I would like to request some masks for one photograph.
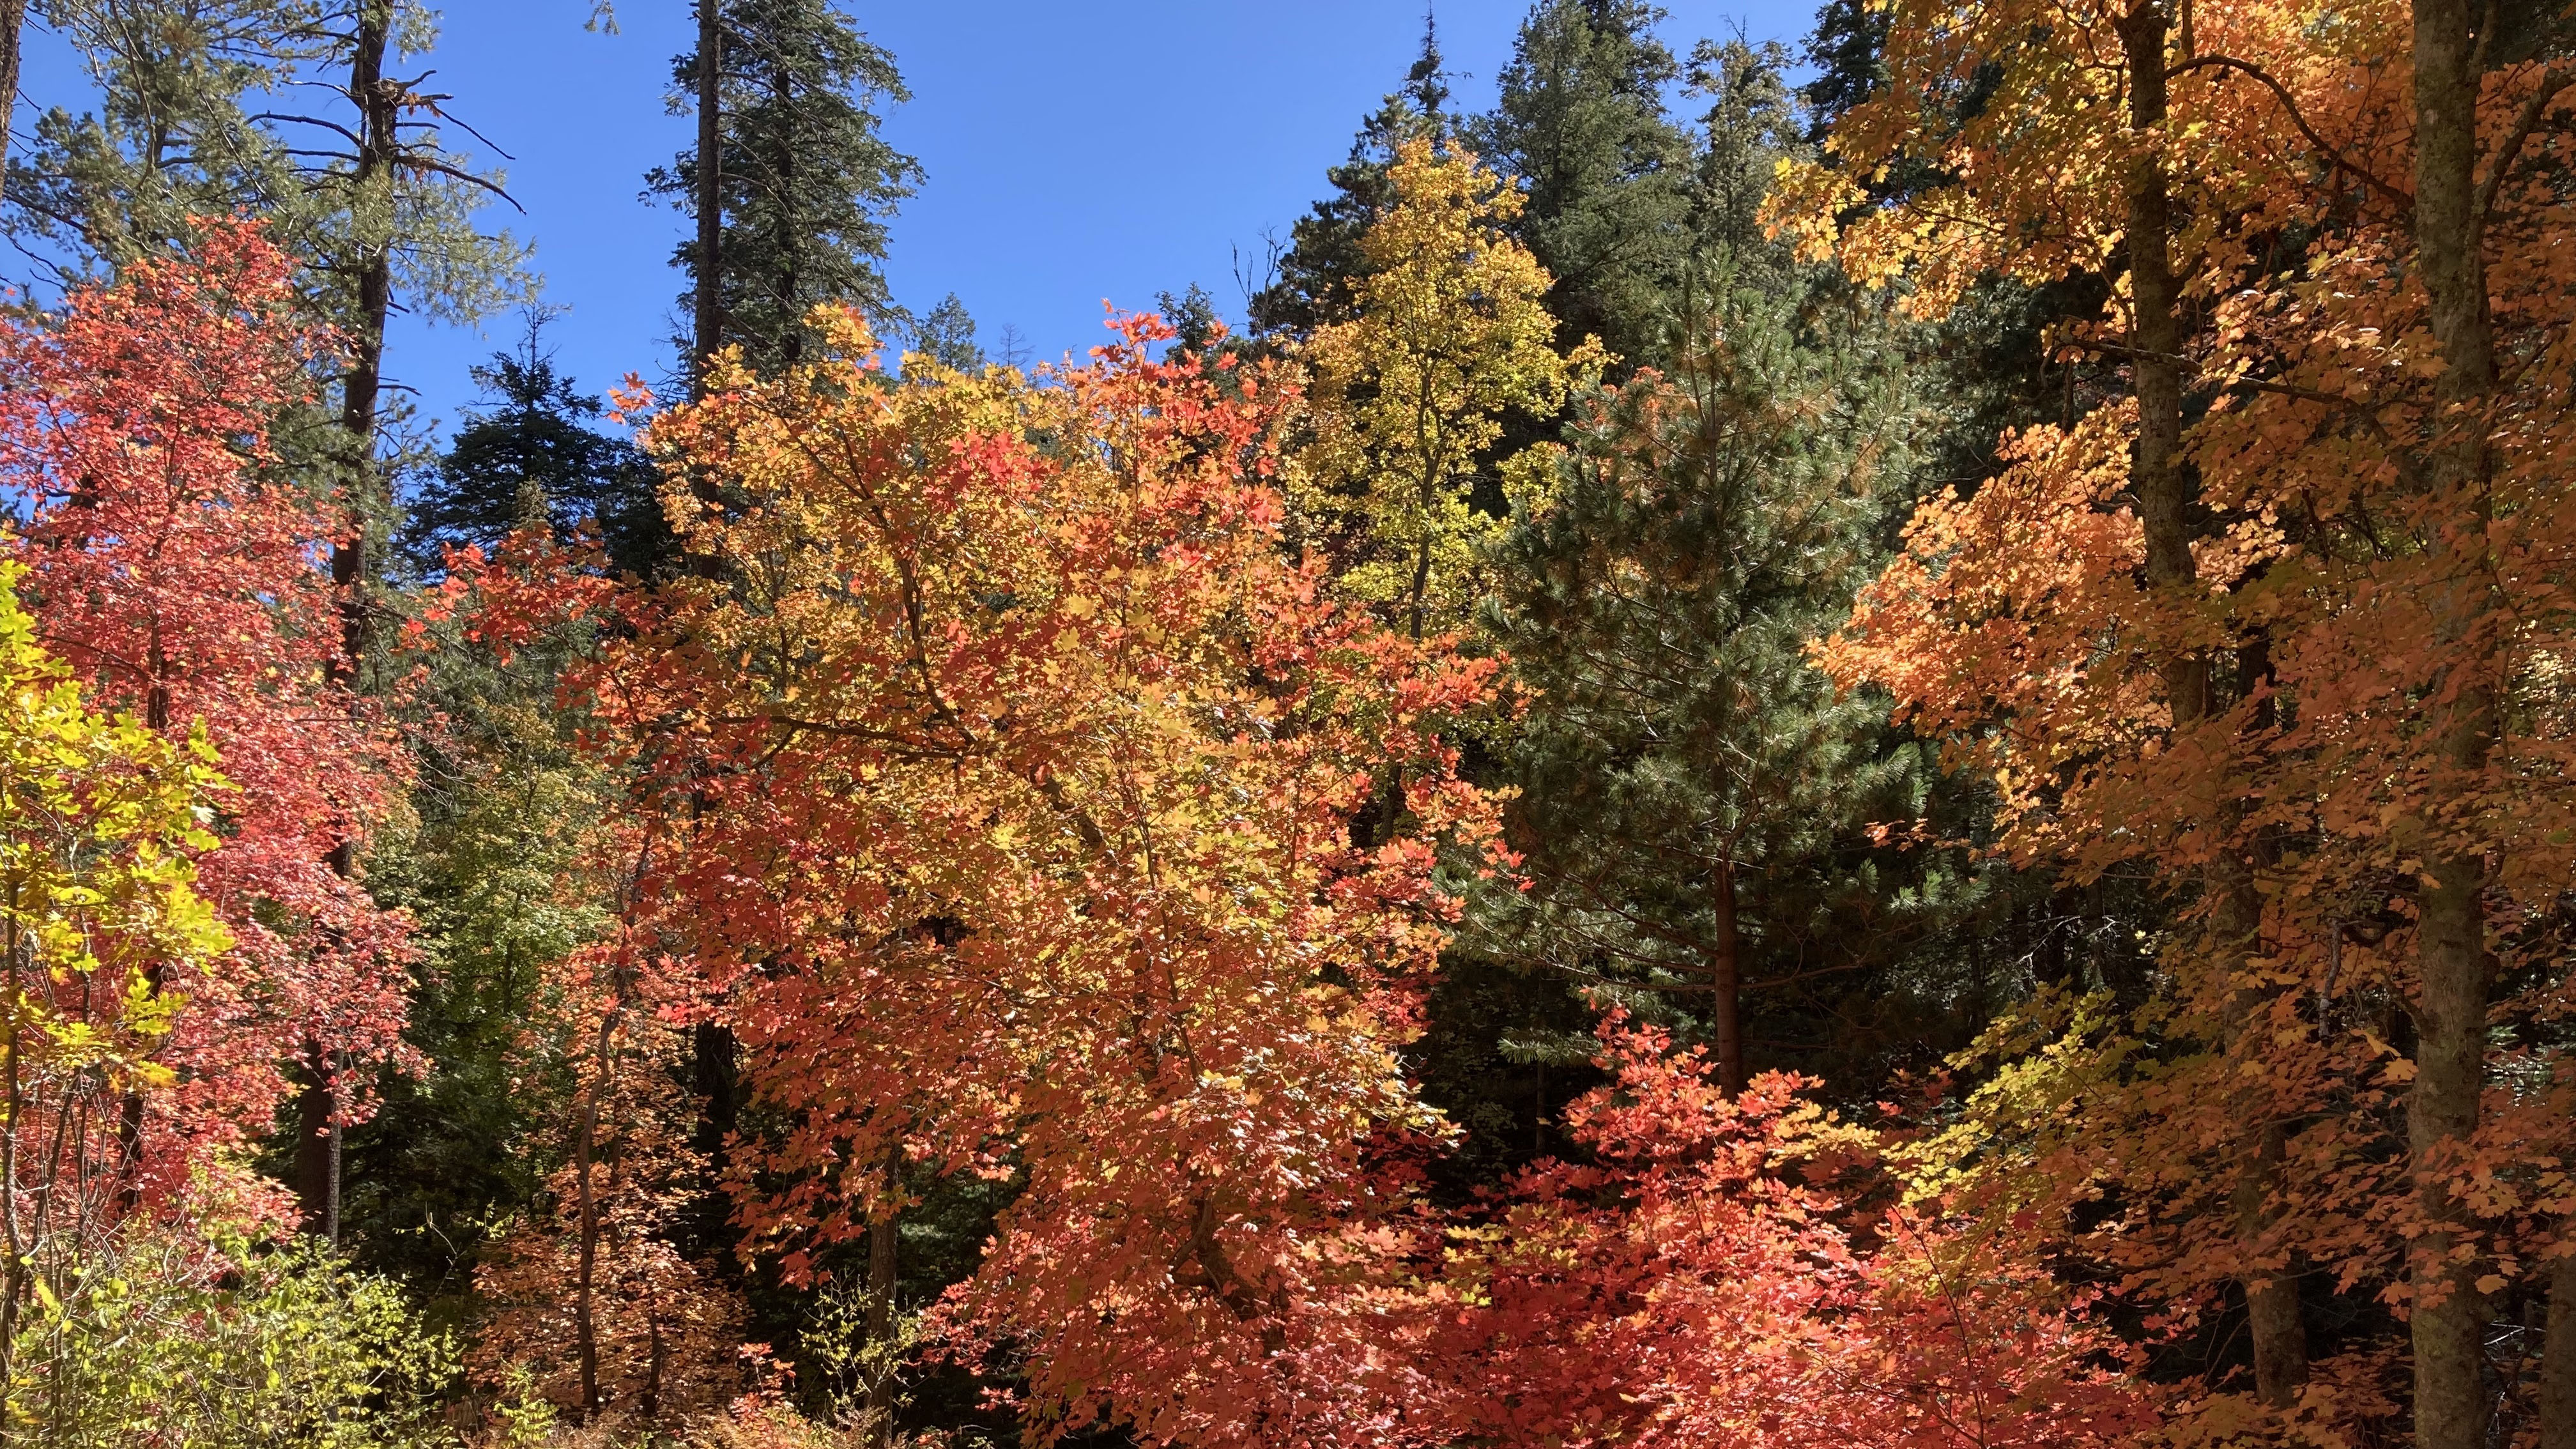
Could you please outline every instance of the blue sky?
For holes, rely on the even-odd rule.
[[[894,53],[915,98],[887,117],[889,139],[921,160],[928,178],[895,223],[888,273],[899,301],[922,310],[953,290],[965,301],[988,348],[1009,323],[1041,360],[1095,343],[1103,298],[1136,309],[1196,281],[1239,314],[1232,256],[1286,230],[1323,188],[1323,169],[1343,157],[1359,119],[1399,82],[1421,35],[1420,0],[946,0],[942,3],[843,0],[874,38]],[[684,224],[677,212],[640,202],[641,175],[690,139],[690,122],[665,112],[671,57],[691,43],[691,20],[683,0],[619,0],[619,34],[586,33],[587,0],[461,0],[445,7],[430,89],[452,94],[450,109],[515,157],[501,164],[527,213],[500,218],[534,244],[548,302],[567,311],[548,331],[560,365],[596,393],[630,369],[651,376],[665,369],[676,279],[667,262]],[[424,414],[448,422],[473,395],[465,367],[515,339],[520,324],[504,316],[474,332],[401,322],[390,339],[389,376],[416,389]],[[1527,0],[1441,0],[1438,26],[1460,101],[1479,108],[1488,102]],[[1665,36],[1679,51],[1704,34],[1799,40],[1812,23],[1812,0],[1669,0]],[[80,104],[60,49],[32,35],[26,91],[37,102]]]

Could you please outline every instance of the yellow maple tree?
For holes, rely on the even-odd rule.
[[[104,1235],[139,1205],[131,1161],[137,1146],[120,1113],[127,1096],[172,1088],[178,1075],[160,1055],[181,1004],[161,983],[173,963],[202,967],[229,951],[232,938],[195,886],[190,854],[215,843],[199,819],[206,797],[221,784],[202,730],[174,741],[134,719],[102,712],[43,647],[17,597],[23,567],[0,562],[0,1190],[13,1201],[0,1240],[0,1389],[7,1385],[16,1324],[30,1297],[57,1306]]]
[[[1361,241],[1367,272],[1354,286],[1354,316],[1318,330],[1308,344],[1313,438],[1299,455],[1290,493],[1306,525],[1337,554],[1342,587],[1415,637],[1467,628],[1477,599],[1481,550],[1504,526],[1499,512],[1479,507],[1474,495],[1510,412],[1549,414],[1561,407],[1570,385],[1600,365],[1601,352],[1589,341],[1569,357],[1553,346],[1554,320],[1543,303],[1552,280],[1533,255],[1503,231],[1525,204],[1519,191],[1468,153],[1417,140],[1402,145],[1389,175],[1397,200]],[[1529,471],[1522,460],[1507,460],[1499,470],[1507,480]]]

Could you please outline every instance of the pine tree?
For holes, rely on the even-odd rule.
[[[1723,42],[1703,40],[1694,48],[1686,74],[1690,94],[1707,100],[1701,121],[1696,168],[1690,182],[1691,230],[1696,258],[1722,254],[1738,268],[1785,265],[1788,254],[1765,237],[1759,214],[1778,162],[1811,149],[1797,129],[1795,97],[1783,76],[1790,58],[1777,42],[1753,44],[1739,38]]]
[[[1971,492],[2004,468],[1997,446],[2009,431],[2047,423],[2070,425],[2125,387],[2125,360],[2063,347],[2070,327],[2102,313],[2112,281],[2099,271],[2079,270],[2045,284],[1989,275],[1968,289],[1960,305],[1941,319],[1888,337],[1919,377],[1915,391],[1924,408],[1916,471],[1917,498],[1950,486]],[[2113,990],[2125,1001],[2138,1001],[2150,977],[2140,943],[2161,940],[2173,923],[2148,882],[2114,879],[2077,884],[2043,861],[2023,861],[2008,869],[1991,866],[1984,939],[1968,934],[1971,1015],[2008,1008],[2024,986],[2051,985]],[[1807,146],[1791,151],[1827,167],[1843,164],[1821,141],[1841,117],[1887,82],[1888,13],[1857,0],[1829,0],[1803,50],[1812,74],[1797,93],[1807,121]],[[1944,180],[1932,160],[1900,158],[1857,181],[1872,205],[1897,202]],[[1949,77],[1926,97],[1950,117],[1967,117],[1985,105],[1997,78],[1991,67]],[[1959,781],[1950,801],[1961,812],[1956,833],[1990,837],[1992,800]]]
[[[1887,77],[1883,54],[1889,28],[1889,12],[1864,0],[1825,0],[1803,52],[1813,75],[1801,88],[1801,96],[1809,108],[1810,140],[1821,141],[1842,115],[1865,100]]]
[[[1355,306],[1353,287],[1369,270],[1361,240],[1397,201],[1390,172],[1401,146],[1419,139],[1444,155],[1456,132],[1456,121],[1446,109],[1449,97],[1435,22],[1427,15],[1420,51],[1401,88],[1385,97],[1380,109],[1364,121],[1347,159],[1325,173],[1336,194],[1315,203],[1308,215],[1293,224],[1291,245],[1277,258],[1275,277],[1249,300],[1249,320],[1254,333],[1304,338],[1320,327],[1348,320]]]
[[[1691,137],[1667,115],[1663,92],[1682,73],[1674,55],[1653,33],[1664,12],[1639,0],[1540,0],[1523,24],[1495,109],[1466,126],[1466,139],[1495,169],[1519,178],[1529,199],[1516,231],[1557,281],[1549,299],[1564,346],[1593,335],[1631,365],[1660,357],[1663,322],[1690,253],[1694,154]]]
[[[1871,853],[1867,825],[1916,817],[1925,783],[1913,750],[1881,748],[1883,705],[1837,693],[1806,652],[1839,622],[1877,555],[1875,536],[1901,476],[1900,401],[1885,370],[1800,322],[1798,290],[1720,276],[1717,303],[1677,348],[1666,376],[1644,376],[1602,397],[1546,491],[1523,497],[1502,550],[1493,628],[1535,697],[1514,753],[1515,846],[1527,853],[1528,892],[1496,892],[1478,935],[1486,954],[1705,1011],[1725,1085],[1742,1086],[1748,1060],[1740,1000],[1749,993],[1868,965],[1899,914]]]
[[[0,231],[66,280],[120,267],[194,235],[193,218],[242,214],[261,220],[269,239],[305,263],[297,282],[311,307],[350,339],[355,357],[340,379],[366,395],[345,398],[343,411],[359,413],[360,452],[374,447],[384,317],[394,308],[467,324],[525,297],[531,283],[521,243],[480,223],[479,211],[502,196],[500,179],[451,145],[448,97],[418,89],[427,76],[398,74],[436,43],[435,15],[405,0],[220,0],[212,5],[150,0],[138,5],[61,0],[46,15],[82,61],[97,107],[80,115],[58,106],[35,119],[31,146],[11,159]],[[318,116],[270,108],[279,96],[320,92],[344,110]]]
[[[316,32],[317,13],[301,0],[228,0],[210,5],[111,7],[90,0],[46,6],[47,20],[78,58],[97,102],[94,111],[55,106],[32,117],[28,145],[9,156],[4,229],[11,240],[65,284],[185,235],[187,217],[248,210],[270,224],[274,239],[305,255],[322,216],[314,198],[292,183],[292,161],[279,134],[253,120],[251,97],[312,77],[330,62],[330,47]]]
[[[910,98],[891,54],[868,39],[832,0],[706,0],[714,5],[720,61],[716,78],[715,257],[705,258],[698,240],[679,246],[673,258],[690,282],[680,301],[683,315],[694,315],[711,260],[715,277],[714,344],[741,346],[754,368],[765,374],[793,365],[806,354],[811,340],[805,317],[818,302],[849,301],[882,319],[897,321],[880,267],[887,249],[887,222],[921,177],[920,165],[882,138],[878,106]],[[647,175],[648,191],[702,212],[698,145]],[[674,58],[675,111],[696,107],[702,114],[698,49]],[[692,335],[683,350],[706,347],[710,339]]]
[[[19,86],[22,52],[22,37],[26,12],[26,0],[0,0],[0,110],[9,114],[0,114],[0,177],[5,177],[5,165]]]
[[[476,545],[489,551],[516,528],[543,524],[563,538],[585,523],[595,524],[617,568],[643,577],[654,573],[667,537],[656,494],[658,475],[644,455],[630,443],[594,429],[603,405],[557,371],[534,320],[521,346],[470,370],[486,401],[468,416],[410,512],[403,540],[419,568],[434,572],[444,546]]]
[[[962,300],[952,291],[912,327],[905,351],[925,357],[937,365],[959,372],[980,371],[987,359],[976,339],[977,325]]]
[[[1218,333],[1222,323],[1213,298],[1200,284],[1194,282],[1178,295],[1167,290],[1158,293],[1156,310],[1175,331],[1170,347],[1181,352],[1204,354],[1218,341]]]

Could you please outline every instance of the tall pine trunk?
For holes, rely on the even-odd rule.
[[[391,0],[361,0],[355,19],[347,94],[358,117],[357,147],[349,180],[352,228],[359,252],[350,260],[355,306],[346,326],[350,355],[343,382],[341,422],[350,459],[342,538],[334,544],[330,563],[341,625],[340,652],[333,668],[339,683],[355,688],[366,651],[365,550],[375,488],[375,446],[382,385],[382,363],[391,292],[390,198],[379,231],[368,215],[375,191],[391,186],[398,113],[398,89],[383,76],[393,18]],[[318,1039],[307,1044],[306,1083],[298,1099],[297,1194],[306,1232],[338,1241],[343,1132],[337,1055]],[[355,875],[357,841],[343,838],[328,857],[332,869],[344,879]]]
[[[13,118],[21,71],[22,36],[27,0],[0,0],[0,190],[5,190],[5,168],[9,139],[9,123]]]
[[[705,398],[710,358],[723,347],[722,256],[723,209],[721,188],[723,25],[722,0],[697,0],[696,159],[694,175],[695,279],[689,376],[692,399]],[[692,1067],[702,1107],[697,1131],[708,1163],[707,1189],[714,1218],[700,1243],[721,1261],[725,1255],[714,1246],[722,1234],[721,1179],[724,1163],[723,1139],[733,1126],[737,1044],[729,1027],[713,1021],[700,1024],[691,1035]],[[709,579],[721,573],[721,561],[701,548],[686,550],[690,573]],[[692,474],[692,492],[702,505],[713,508],[719,497],[712,479],[702,471]]]
[[[1718,867],[1714,884],[1715,937],[1710,955],[1712,1032],[1718,1060],[1721,1090],[1730,1098],[1740,1094],[1748,1078],[1742,1030],[1741,938],[1734,861],[1726,860]]]
[[[2497,722],[2489,670],[2492,565],[2486,554],[2490,459],[2483,413],[2497,374],[2483,262],[2483,229],[2476,177],[2480,53],[2470,0],[2414,0],[2416,270],[2424,286],[2442,367],[2435,386],[2441,411],[2427,457],[2436,579],[2430,599],[2441,673],[2435,727],[2437,808],[2476,786],[2492,751]],[[2410,1248],[2415,1428],[2419,1449],[2484,1449],[2488,1416],[2482,1337],[2490,1306],[2475,1285],[2486,1269],[2469,1247],[2471,1212],[2450,1188],[2451,1170],[2479,1126],[2492,964],[2483,903],[2487,861],[2477,843],[2449,839],[2440,820],[2418,821],[2429,842],[2417,904],[2417,1074],[2407,1102],[2409,1142],[2426,1231]]]
[[[722,136],[720,107],[722,51],[721,0],[698,0],[697,145],[695,177],[696,271],[693,317],[692,397],[705,396],[708,359],[722,347],[722,199],[720,187]]]

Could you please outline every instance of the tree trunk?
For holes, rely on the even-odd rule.
[[[2309,1355],[2295,1262],[2287,1254],[2275,1272],[2240,1277],[2246,1297],[2258,1400],[2275,1410],[2292,1408],[2308,1378]],[[2241,1118],[2246,1130],[2238,1143],[2238,1180],[2234,1204],[2240,1242],[2252,1246],[2268,1235],[2278,1216],[2273,1196],[2280,1179],[2289,1130],[2280,1118],[2282,1106],[2256,1090],[2248,1092]],[[2251,854],[2253,870],[2231,855],[2222,860],[2218,882],[2226,959],[2245,962],[2261,954],[2262,901],[2255,872],[2279,866],[2279,842],[2272,831],[2258,828],[2244,846]],[[2278,728],[2279,712],[2267,692],[2273,681],[2268,630],[2249,629],[2237,646],[2236,699],[2257,699],[2246,728],[2260,737]],[[2276,1003],[2275,988],[2246,986],[2231,992],[2230,1034],[2241,1041],[2258,1040],[2262,1016]],[[2243,809],[2231,798],[2221,809],[2230,839],[2243,830]]]
[[[599,1362],[595,1312],[595,1287],[599,1222],[593,1181],[600,1099],[613,1079],[611,1064],[617,1013],[613,1007],[603,1018],[595,1040],[592,1076],[577,1115],[574,1147],[578,1225],[575,1326],[581,1419],[586,1423],[595,1418],[600,1407]]]
[[[119,1212],[130,1213],[139,1205],[146,1104],[140,1085],[128,1087],[119,1104],[117,1129],[119,1188],[117,1198]],[[150,625],[145,664],[150,683],[146,693],[145,724],[154,734],[167,737],[172,721],[171,668],[165,652],[159,619]],[[145,981],[150,992],[157,997],[165,983],[167,964],[157,953],[145,966]]]
[[[5,190],[5,168],[9,139],[9,123],[13,118],[21,71],[22,35],[27,0],[0,0],[0,190]]]
[[[2297,1279],[2286,1263],[2276,1272],[2239,1278],[2246,1298],[2257,1398],[2268,1407],[2285,1410],[2295,1404],[2308,1376],[2308,1350]],[[2239,1165],[2234,1201],[2240,1243],[2253,1243],[2267,1232],[2274,1217],[2269,1195],[2278,1179],[2286,1143],[2287,1129],[2277,1122],[2263,1122],[2238,1141]]]
[[[334,682],[355,688],[366,652],[365,548],[376,487],[374,450],[381,394],[383,352],[391,289],[389,239],[377,235],[352,260],[355,307],[345,329],[351,354],[344,378],[341,423],[350,460],[342,539],[334,543],[330,564],[341,630],[340,649],[332,664]],[[383,78],[393,16],[386,0],[361,0],[351,54],[348,95],[359,121],[358,144],[349,180],[353,234],[368,238],[366,215],[373,190],[390,185],[398,109],[397,89]],[[336,1069],[328,1044],[316,1041],[298,1104],[297,1194],[305,1232],[338,1241],[343,1136]],[[344,837],[331,851],[328,864],[343,879],[356,875],[357,840]]]
[[[2492,749],[2497,719],[2488,673],[2491,562],[2486,557],[2488,453],[2483,406],[2496,378],[2476,180],[2479,61],[2470,0],[2414,0],[2416,257],[2443,366],[2435,387],[2443,415],[2427,461],[2437,525],[2429,550],[2442,582],[2431,596],[2436,634],[2447,655],[2436,736],[2440,795],[2475,789]],[[2491,977],[2483,898],[2487,864],[2479,841],[2450,838],[2442,820],[2418,820],[2428,852],[2417,902],[2417,1075],[2407,1102],[2409,1141],[2426,1230],[2410,1249],[2415,1428],[2419,1449],[2483,1449],[2488,1417],[2482,1337],[2489,1306],[2475,1285],[2486,1269],[2469,1246],[2472,1212],[2450,1189],[2450,1173],[2479,1126]]]
[[[2549,1281],[2549,1299],[2537,1402],[2539,1430],[2538,1449],[2576,1449],[2576,1255],[2557,1259]],[[2561,1231],[2563,1235],[2576,1232],[2576,1223]]]
[[[2129,72],[2130,127],[2142,150],[2128,177],[2125,237],[2132,301],[2131,366],[2138,411],[2137,435],[2131,465],[2131,490],[2145,537],[2147,579],[2152,588],[2180,589],[2197,581],[2187,517],[2187,491],[2180,465],[2182,420],[2179,292],[2170,257],[2171,207],[2159,132],[2167,117],[2166,43],[2169,19],[2159,0],[2149,0],[2124,16],[2118,27]],[[2208,706],[2208,668],[2200,655],[2176,655],[2163,666],[2169,701],[2176,725],[2205,716]]]
[[[2034,977],[2042,983],[2063,986],[2072,982],[2078,970],[2073,958],[2072,941],[2081,926],[2082,895],[2075,888],[2055,884],[2045,900],[2033,903],[2034,926],[2039,936],[2032,955]]]
[[[1966,1035],[1971,1040],[1981,1033],[1990,1016],[1990,991],[1985,953],[1985,942],[1988,926],[1984,919],[1971,921],[1971,928],[1967,944],[1969,973],[1969,1018]]]
[[[334,546],[331,577],[340,591],[342,683],[354,683],[365,646],[365,611],[362,597],[365,536],[374,487],[374,447],[379,422],[384,344],[391,290],[389,238],[380,236],[360,242],[361,250],[351,261],[355,306],[346,326],[350,356],[344,379],[341,423],[351,455],[351,489],[343,523],[351,535]],[[399,95],[383,75],[392,13],[385,0],[362,0],[353,48],[348,93],[359,120],[358,144],[349,181],[354,221],[371,206],[371,192],[391,185]],[[366,238],[370,229],[360,221],[353,229]]]
[[[0,1119],[0,1251],[5,1251],[5,1261],[0,1261],[0,1446],[13,1442],[14,1432],[8,1387],[14,1384],[14,1351],[20,1303],[26,1292],[26,1265],[33,1255],[20,1218],[18,1141],[23,1119],[20,1014],[13,1010],[0,1023],[0,1093],[5,1093],[5,1119]],[[5,953],[8,996],[13,1006],[20,996],[22,950],[18,886],[11,884],[8,912],[0,915],[0,951]]]
[[[2409,1138],[2427,1230],[2413,1245],[2410,1274],[2417,1299],[2411,1315],[2418,1449],[2484,1449],[2487,1408],[2482,1337],[2490,1306],[2475,1285],[2484,1264],[2463,1242],[2473,1231],[2469,1210],[2450,1189],[2451,1171],[2479,1124],[2490,969],[2483,937],[2483,862],[2455,856],[2431,864],[2432,886],[2420,892],[2417,958],[2421,979],[2415,1082],[2407,1103]]]
[[[865,1406],[865,1443],[869,1449],[888,1449],[893,1440],[895,1311],[898,1280],[899,1219],[893,1207],[899,1182],[900,1148],[890,1154],[885,1167],[887,1206],[869,1225],[867,1329],[871,1354]]]
[[[702,398],[706,391],[707,360],[722,348],[722,201],[720,185],[722,142],[720,81],[722,60],[721,0],[698,0],[697,138],[695,183],[696,265],[692,346],[695,354],[690,372],[693,398]]]
[[[647,1375],[639,1400],[639,1408],[642,1419],[648,1425],[657,1424],[661,1413],[663,1384],[668,1358],[668,1337],[660,1315],[656,1312],[650,1316],[648,1327],[648,1352]]]
[[[1714,884],[1715,934],[1710,955],[1713,1035],[1718,1059],[1721,1090],[1731,1099],[1742,1091],[1747,1079],[1741,1020],[1741,943],[1733,861],[1721,863]]]
[[[339,1241],[342,1131],[338,1111],[338,1085],[328,1051],[318,1042],[309,1044],[303,1071],[307,1081],[297,1098],[297,1141],[295,1162],[298,1202],[304,1232],[334,1244]]]
[[[2133,314],[2130,363],[2139,414],[2130,485],[2143,531],[2149,587],[2175,597],[2199,587],[2189,510],[2191,489],[2182,463],[2182,325],[2179,288],[2170,251],[2172,211],[2161,129],[2168,117],[2169,14],[2156,0],[2131,10],[2118,25],[2129,80],[2130,128],[2140,147],[2128,180],[2125,238]],[[2251,871],[2235,854],[2240,817],[2235,782],[2220,775],[2206,780],[2203,808],[2221,841],[2221,856],[2203,872],[2218,959],[2234,975],[2258,945],[2262,906]],[[2247,1303],[2258,1398],[2277,1409],[2293,1403],[2307,1376],[2307,1351],[2296,1280],[2285,1271],[2239,1277]],[[2233,1205],[2239,1242],[2248,1246],[2267,1231],[2286,1135],[2264,1102],[2247,1102],[2249,1129],[2237,1142]],[[2178,736],[2209,719],[2213,710],[2211,661],[2205,653],[2175,651],[2160,667],[2174,730]],[[2240,1037],[2265,1004],[2261,993],[2230,989],[2230,1034]]]
[[[689,1035],[693,1094],[699,1105],[691,1143],[703,1164],[700,1193],[683,1224],[683,1241],[692,1253],[720,1265],[734,1260],[729,1203],[724,1183],[729,1166],[728,1139],[737,1127],[740,1099],[738,1038],[726,1025],[710,1021],[697,1023]]]

